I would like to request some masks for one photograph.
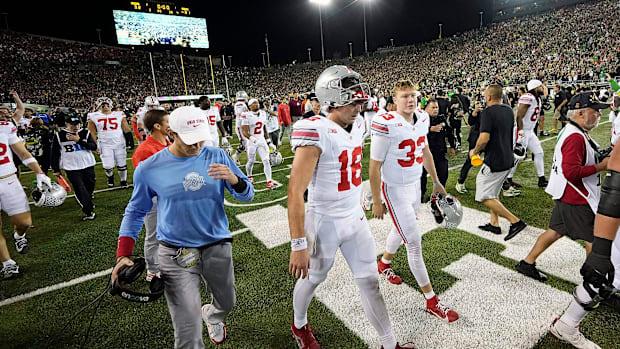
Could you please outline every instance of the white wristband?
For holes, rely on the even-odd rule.
[[[307,249],[307,241],[305,237],[302,238],[294,239],[291,240],[291,249],[293,252],[300,251],[306,249]]]
[[[22,164],[26,165],[26,166],[31,163],[37,163],[37,160],[33,157],[29,157],[31,158],[28,158],[24,160],[22,160]]]

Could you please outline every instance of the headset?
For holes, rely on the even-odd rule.
[[[146,267],[146,263],[143,257],[134,258],[134,264],[130,266],[124,266],[119,269],[117,278],[112,285],[110,292],[111,295],[117,295],[126,300],[141,303],[147,303],[155,301],[163,295],[164,291],[164,283],[162,279],[156,276],[151,280],[149,288],[151,293],[142,293],[131,290],[127,287],[129,285],[136,281],[142,274]]]

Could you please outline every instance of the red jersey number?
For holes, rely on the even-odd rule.
[[[209,122],[211,126],[215,126],[216,124],[216,116],[214,115],[209,115],[208,120],[209,118]]]
[[[341,164],[340,172],[341,174],[341,180],[338,186],[338,191],[346,191],[351,189],[351,184],[357,187],[362,183],[361,175],[362,163],[361,165],[362,155],[362,147],[356,147],[351,153],[351,163],[349,166],[349,155],[347,150],[343,150],[339,157],[339,161]],[[351,181],[349,181],[349,168],[351,171]]]
[[[534,110],[533,114],[531,116],[531,120],[532,122],[536,122],[538,119],[540,110],[539,107],[536,107]]]
[[[263,126],[262,122],[258,121],[260,122],[256,122],[254,132],[255,135],[259,135],[262,134],[262,130]]]
[[[407,139],[403,141],[399,144],[399,149],[404,149],[409,147],[409,152],[406,153],[407,159],[405,160],[399,158],[398,162],[402,167],[409,167],[413,166],[416,162],[420,164],[423,162],[423,156],[417,157],[415,155],[416,146],[419,147],[423,146],[424,144],[425,137],[423,136],[418,138],[417,142],[414,142],[413,139]]]
[[[8,145],[6,144],[0,143],[0,165],[2,165],[10,162],[10,159],[8,153],[7,155]]]
[[[103,126],[102,130],[104,131],[108,130],[108,123],[109,125],[109,129],[111,130],[115,130],[118,128],[118,124],[117,119],[113,118],[106,118],[102,119],[98,119],[97,121],[99,122],[103,122]]]

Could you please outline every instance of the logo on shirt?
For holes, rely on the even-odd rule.
[[[330,129],[332,128],[328,129],[329,134],[330,133],[334,133],[335,134],[339,132],[335,129]]]
[[[195,172],[191,172],[185,176],[184,183],[184,190],[187,191],[189,190],[194,191],[200,190],[205,184],[205,180],[204,177],[199,175],[199,173]]]

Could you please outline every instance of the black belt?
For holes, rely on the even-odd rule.
[[[227,243],[232,243],[233,239],[232,237],[230,238],[226,238],[212,243],[197,247],[195,248],[202,249],[208,248],[210,247]],[[163,241],[159,241],[160,244],[165,247],[176,249],[185,248],[181,246],[176,246],[165,242]]]

